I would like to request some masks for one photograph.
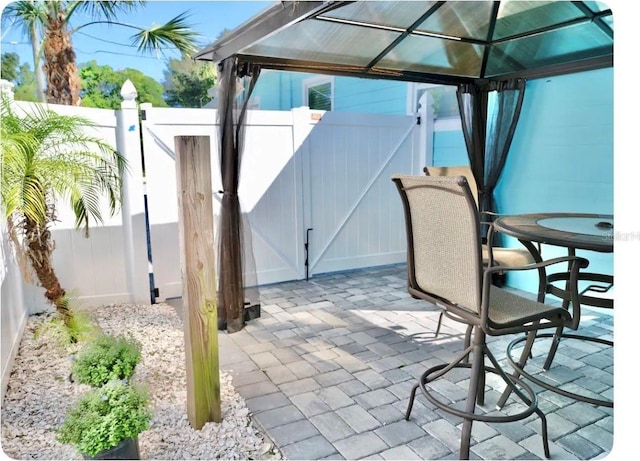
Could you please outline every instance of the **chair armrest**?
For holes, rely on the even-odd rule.
[[[497,266],[489,267],[484,270],[484,274],[488,275],[494,272],[505,271],[518,271],[535,269],[552,265],[559,263],[566,262],[577,261],[579,269],[583,269],[589,266],[589,261],[585,258],[577,256],[567,256],[563,257],[559,257],[537,263],[534,263],[522,266]]]
[[[497,266],[489,267],[484,270],[482,284],[482,301],[481,314],[485,323],[488,319],[488,309],[490,305],[491,281],[491,274],[498,271],[519,271],[537,269],[561,263],[570,263],[570,269],[567,290],[570,294],[572,313],[571,312],[572,320],[569,324],[565,325],[575,330],[578,326],[580,319],[580,296],[578,290],[579,270],[588,267],[589,262],[586,258],[575,256],[566,256],[521,266],[508,267],[504,266]],[[537,302],[544,303],[544,294],[546,291],[546,280],[544,290],[539,291]]]

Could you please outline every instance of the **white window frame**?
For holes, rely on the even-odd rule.
[[[334,110],[334,88],[335,88],[333,76],[318,76],[303,80],[302,85],[302,97],[303,105],[309,107],[308,92],[309,88],[320,85],[324,84],[329,83],[331,88],[331,105],[330,110]]]

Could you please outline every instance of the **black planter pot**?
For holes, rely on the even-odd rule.
[[[99,453],[92,457],[85,455],[82,457],[87,460],[140,460],[138,438],[133,439],[127,439],[123,441],[117,446]]]

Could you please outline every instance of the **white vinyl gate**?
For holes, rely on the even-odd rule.
[[[242,209],[250,221],[253,232],[250,239],[257,269],[257,280],[260,285],[303,278],[314,274],[405,261],[405,233],[401,204],[390,177],[395,172],[418,173],[424,164],[424,154],[420,154],[419,130],[414,117],[324,112],[302,108],[289,111],[249,111],[239,190]],[[159,289],[158,301],[182,295],[178,238],[174,140],[175,136],[210,136],[211,143],[214,216],[218,215],[221,184],[218,163],[216,113],[215,109],[180,109],[178,120],[176,109],[145,107],[142,125],[152,260],[155,287]],[[309,267],[305,267],[305,238],[309,236]]]

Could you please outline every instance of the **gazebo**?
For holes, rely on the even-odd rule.
[[[224,194],[221,213],[220,250],[221,275],[219,289],[221,327],[231,322],[234,330],[241,328],[245,298],[241,288],[242,273],[240,209],[237,199],[243,124],[246,106],[235,111],[236,78],[248,77],[243,99],[247,102],[262,68],[358,77],[456,85],[458,89],[458,102],[470,164],[477,184],[481,211],[494,210],[493,192],[502,170],[519,116],[527,80],[613,66],[613,12],[600,2],[534,1],[285,1],[272,6],[196,54],[195,59],[219,63],[219,105],[221,160]],[[489,96],[496,98],[497,116],[487,117]]]

